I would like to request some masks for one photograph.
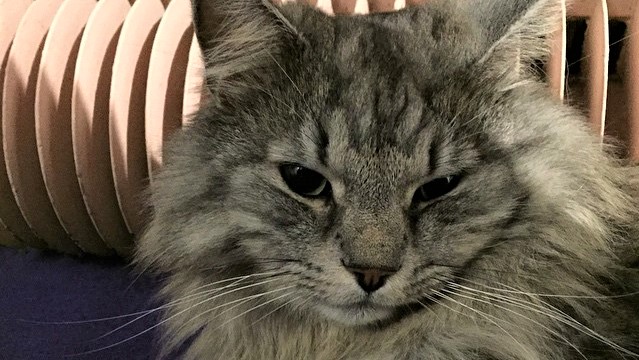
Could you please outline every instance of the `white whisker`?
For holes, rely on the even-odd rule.
[[[508,293],[514,293],[534,297],[557,298],[580,299],[604,300],[608,299],[623,298],[637,296],[639,296],[639,291],[632,292],[624,294],[614,295],[605,295],[595,296],[581,295],[559,294],[551,294],[528,292],[515,290],[499,289],[501,288],[492,287],[488,285],[475,283],[476,284],[487,288],[491,290]],[[470,283],[474,283],[471,281],[466,279],[462,279]]]
[[[428,300],[433,302],[450,310],[460,315],[466,316],[466,317],[470,318],[474,322],[477,327],[478,325],[476,321],[476,318],[468,314],[462,312],[449,306],[438,300],[434,297],[427,294],[423,294]],[[427,306],[421,303],[421,302],[419,303],[423,305],[421,306]]]
[[[525,307],[529,310],[549,317],[566,325],[588,336],[609,346],[614,349],[636,357],[639,355],[631,351],[626,349],[610,340],[586,326],[582,324],[575,319],[560,311],[550,305],[553,309],[545,308],[536,304],[528,302],[524,302],[526,305],[519,304],[520,307]],[[485,294],[499,300],[499,295],[481,291],[481,290],[469,288],[462,285],[451,282],[449,286],[454,286],[468,290]],[[504,298],[508,299],[517,306],[516,302],[522,302],[524,300],[502,296]],[[528,305],[532,305],[538,308],[536,309]],[[488,285],[484,287],[491,288]],[[522,294],[529,296],[525,293]]]
[[[278,66],[285,76],[286,76],[293,86],[302,97],[303,99],[304,97],[304,96],[300,89],[295,83],[293,80],[281,65],[275,58],[272,54],[268,53],[271,58],[277,66]]]
[[[209,320],[212,320],[235,308],[236,308],[250,301],[273,293],[281,291],[287,290],[294,287],[294,285],[286,287],[268,291],[233,300],[225,303],[206,310],[202,312],[185,322],[178,330],[183,328],[187,324],[192,321],[207,314],[219,309],[230,305],[235,304],[235,305],[217,314]]]
[[[428,311],[431,313],[441,322],[441,319],[437,313],[432,309],[428,306],[422,303],[421,301],[417,300],[418,303]]]
[[[122,344],[132,340],[144,334],[149,332],[185,312],[190,310],[194,307],[202,304],[208,301],[210,301],[221,296],[224,296],[234,292],[257,286],[278,280],[279,279],[269,279],[261,282],[233,289],[221,294],[216,295],[212,297],[197,303],[186,309],[182,310],[177,313],[146,329],[134,335],[110,345],[77,354],[67,355],[70,356],[78,356],[85,355],[105,350]]]
[[[487,314],[468,305],[462,303],[438,291],[434,291],[434,293],[443,298],[455,303],[476,313],[483,317],[501,330],[509,337],[518,344],[525,353],[530,353],[530,350],[525,347],[522,343],[495,321],[491,319],[491,315]],[[532,355],[531,358],[535,358]]]
[[[249,325],[252,326],[253,326],[267,317],[276,312],[284,307],[301,298],[303,296],[298,296],[288,301],[277,307],[273,310],[264,315]]]
[[[118,327],[92,340],[93,341],[101,339],[110,335],[125,327],[130,325],[149,315],[158,311],[179,305],[190,300],[196,300],[224,290],[234,286],[249,278],[273,273],[272,271],[267,273],[251,274],[223,280],[207,284],[194,289],[194,291],[199,290],[223,283],[233,281],[232,283],[219,288],[197,292],[175,300],[156,308],[141,313],[141,315]]]
[[[18,319],[18,321],[45,325],[69,325],[84,324],[98,322],[102,322],[137,316],[143,314],[149,314],[169,307],[175,304],[183,302],[187,299],[194,297],[200,297],[209,293],[205,291],[192,294],[172,301],[155,308],[135,312],[121,315],[93,319],[69,321],[40,321],[24,319]],[[198,287],[194,291],[219,284],[239,279],[244,280],[250,277],[265,275],[279,274],[279,272],[268,272],[263,273],[240,276],[211,283]],[[238,283],[240,281],[237,281],[228,286],[230,286]],[[225,287],[220,289],[227,288]]]
[[[544,325],[539,322],[532,319],[531,318],[506,307],[494,304],[489,301],[484,300],[474,297],[464,295],[459,293],[444,289],[444,291],[452,295],[455,295],[484,303],[505,310],[523,318],[543,328],[548,331],[552,334],[561,339],[568,345],[572,347],[581,357],[587,360],[587,358],[579,349],[579,348],[558,332],[554,330],[549,327]],[[473,294],[472,292],[467,291],[465,292]]]
[[[233,321],[242,316],[257,309],[267,305],[284,297],[290,295],[294,292],[289,292],[269,300],[260,304],[241,313],[226,321],[216,328],[217,329],[218,329]],[[279,291],[285,290],[283,289],[279,289]],[[295,286],[291,286],[289,288],[293,287]]]

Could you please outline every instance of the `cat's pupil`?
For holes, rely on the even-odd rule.
[[[413,203],[419,203],[434,200],[449,193],[458,185],[460,178],[459,176],[447,176],[445,177],[437,178],[421,186],[416,192],[413,199]]]
[[[284,181],[293,192],[306,197],[314,198],[328,195],[330,191],[330,185],[326,179],[322,175],[317,172],[295,164],[288,164],[280,166],[280,172]]]

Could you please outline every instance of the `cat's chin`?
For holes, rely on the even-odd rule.
[[[350,306],[338,306],[319,304],[314,307],[324,317],[342,324],[352,326],[365,325],[386,320],[393,316],[394,312],[393,308],[387,307],[378,307],[354,305]]]

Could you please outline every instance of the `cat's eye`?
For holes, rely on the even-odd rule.
[[[296,164],[285,164],[280,166],[280,172],[283,179],[290,189],[294,192],[302,196],[309,198],[316,198],[328,196],[331,190],[330,184],[327,179],[317,172]]]
[[[456,188],[460,180],[460,176],[454,175],[448,176],[434,179],[418,188],[414,195],[413,199],[413,203],[421,203],[431,201],[441,197],[447,194]]]

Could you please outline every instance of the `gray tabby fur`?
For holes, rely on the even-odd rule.
[[[582,116],[553,98],[546,87],[527,71],[530,60],[543,57],[558,13],[558,0],[442,0],[392,13],[349,17],[329,17],[303,5],[287,5],[280,9],[258,0],[194,0],[196,34],[206,53],[207,79],[214,100],[170,141],[163,168],[152,181],[150,206],[152,217],[138,247],[137,264],[168,275],[161,295],[168,302],[163,327],[165,354],[191,339],[185,359],[291,360],[298,359],[388,360],[393,359],[623,359],[639,351],[636,297],[626,295],[639,289],[637,238],[636,171],[614,160],[587,127]],[[322,173],[333,185],[332,201],[308,200],[290,191],[276,170],[281,162],[295,162]],[[384,287],[370,296],[368,306],[356,307],[366,296],[339,261],[344,258],[374,267],[402,266]],[[461,184],[449,194],[427,206],[409,207],[416,188],[434,178],[463,172]]]

